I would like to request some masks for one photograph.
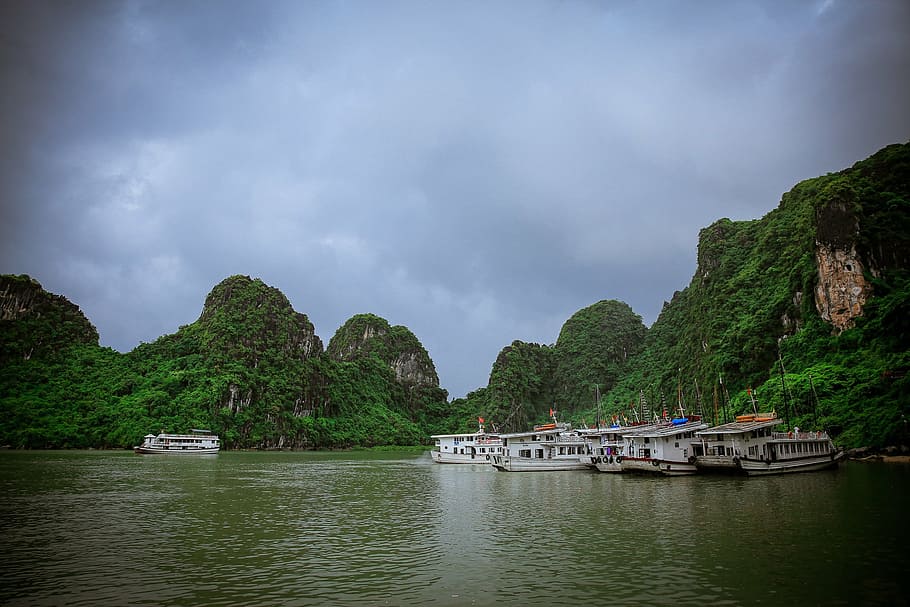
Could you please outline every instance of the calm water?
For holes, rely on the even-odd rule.
[[[226,453],[208,457],[140,456],[127,452],[1,452],[0,459],[0,604],[17,605],[571,605],[906,605],[910,594],[910,530],[910,465],[849,462],[836,471],[761,478],[645,478],[582,472],[502,473],[483,466],[437,465],[425,454],[383,453]]]

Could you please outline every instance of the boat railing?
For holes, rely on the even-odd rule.
[[[500,438],[477,438],[475,442],[476,444],[485,445],[500,445],[502,441]]]
[[[817,439],[828,440],[829,438],[826,432],[822,431],[798,432],[789,431],[791,432],[772,432],[771,437],[775,440],[800,440]]]

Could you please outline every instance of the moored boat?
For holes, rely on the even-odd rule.
[[[759,457],[747,456],[741,457],[738,463],[743,472],[751,476],[822,470],[836,467],[844,455],[843,451],[835,447],[826,432],[821,431],[813,432],[790,431],[792,432],[772,432],[770,438],[767,442],[764,455]]]
[[[220,439],[209,430],[192,429],[190,434],[175,434],[161,433],[157,435],[151,434],[146,435],[142,444],[134,447],[134,451],[139,454],[168,454],[191,455],[205,455],[218,454],[220,447]]]
[[[623,435],[626,453],[621,460],[622,472],[630,472],[660,474],[670,476],[691,475],[697,472],[694,462],[689,461],[689,457],[695,453],[697,442],[695,433],[708,427],[698,416],[672,419],[642,431],[630,430]]]
[[[502,452],[491,457],[491,463],[497,470],[514,472],[539,471],[585,470],[589,467],[582,457],[588,455],[589,445],[587,439],[578,432],[572,430],[568,424],[559,423],[554,421],[550,424],[540,425],[529,431],[499,435],[502,440]]]
[[[735,421],[708,428],[695,434],[701,439],[701,447],[691,458],[700,472],[719,472],[736,473],[741,472],[740,461],[744,456],[759,459],[768,457],[768,443],[772,437],[772,428],[782,423],[773,412],[765,414],[753,414],[737,416]]]
[[[486,432],[483,423],[483,418],[478,418],[479,428],[477,432],[471,433],[443,434],[430,436],[436,441],[431,454],[433,461],[439,463],[472,464],[488,463],[492,456],[502,451],[502,443],[499,434]]]
[[[578,431],[589,440],[589,454],[580,456],[582,461],[586,462],[589,467],[594,468],[601,472],[614,473],[623,472],[621,463],[625,452],[625,442],[624,437],[638,432],[643,432],[661,425],[642,422],[624,426],[615,423],[607,427],[602,427]]]

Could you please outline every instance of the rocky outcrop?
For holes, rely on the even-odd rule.
[[[829,202],[816,210],[816,242],[815,255],[818,278],[815,291],[815,304],[819,315],[833,326],[838,333],[855,326],[855,318],[862,316],[865,304],[872,294],[872,289],[863,272],[871,269],[865,267],[857,251],[856,242],[860,231],[856,208],[862,208],[852,199],[857,195],[850,189],[836,184],[831,189]]]
[[[323,345],[308,317],[304,314],[294,311],[286,296],[279,290],[265,284],[259,279],[236,275],[226,279],[214,287],[207,297],[198,324],[206,329],[209,345],[233,353],[239,351],[253,355],[267,348],[278,346],[283,353],[304,360],[322,353]]]
[[[864,306],[872,293],[872,288],[864,276],[863,265],[854,248],[837,250],[819,242],[815,254],[818,271],[818,281],[815,292],[815,303],[820,316],[834,327],[837,332],[841,332],[854,326],[856,318],[862,316]]]
[[[435,367],[426,350],[410,330],[402,326],[390,326],[386,320],[373,314],[359,314],[348,320],[335,334],[326,348],[326,354],[339,361],[352,361],[369,356],[375,356],[388,365],[395,375],[396,381],[410,386],[427,387],[439,387],[439,381]]]
[[[51,356],[67,346],[78,344],[97,345],[99,340],[98,332],[77,306],[64,297],[47,292],[37,281],[26,275],[1,275],[0,280],[0,360],[11,358],[29,359],[35,356]]]

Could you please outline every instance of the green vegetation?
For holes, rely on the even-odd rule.
[[[825,428],[844,446],[907,444],[910,372],[910,144],[890,146],[849,169],[798,183],[764,218],[748,221],[719,220],[700,232],[697,269],[688,287],[674,294],[651,329],[622,301],[602,301],[576,312],[564,325],[554,345],[514,342],[499,353],[486,386],[448,403],[429,355],[411,331],[371,314],[356,315],[339,328],[325,349],[306,315],[294,311],[281,291],[244,276],[231,276],[211,290],[199,320],[124,355],[98,346],[98,333],[77,307],[26,276],[0,276],[0,444],[21,448],[130,447],[149,431],[210,427],[221,435],[227,448],[342,448],[427,444],[430,434],[473,430],[478,416],[500,431],[520,430],[546,419],[553,408],[562,420],[593,423],[598,415],[636,416],[684,407],[717,423],[758,406],[801,428]],[[865,294],[861,316],[848,314]],[[838,301],[838,293],[853,293],[855,302]]]
[[[0,372],[0,443],[22,448],[130,447],[151,431],[183,431],[192,427],[210,427],[221,435],[226,448],[344,448],[358,446],[421,444],[440,428],[434,424],[447,408],[446,392],[437,387],[436,372],[425,350],[405,327],[392,327],[376,316],[355,317],[338,333],[345,334],[367,317],[384,331],[362,342],[352,338],[344,342],[347,355],[343,360],[325,352],[307,317],[294,311],[281,292],[247,276],[232,276],[213,288],[198,321],[123,355],[97,345],[98,338],[75,306],[46,292],[28,277],[0,277],[0,293],[18,292],[16,299],[3,298],[4,309],[28,310],[24,318],[4,313],[2,324],[3,367]],[[42,349],[32,347],[22,325],[41,339]],[[58,305],[69,315],[60,323],[63,312],[48,313],[47,305]],[[46,335],[57,335],[57,341],[49,344]],[[22,301],[41,303],[30,308]],[[410,372],[414,360],[419,372]]]

